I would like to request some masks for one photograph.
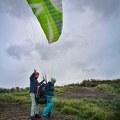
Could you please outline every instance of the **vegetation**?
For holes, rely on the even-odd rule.
[[[88,87],[94,87],[99,85],[100,84],[106,84],[111,85],[115,86],[113,85],[120,86],[120,79],[110,80],[98,80],[92,79],[90,80],[83,80],[83,82],[79,84],[81,85],[79,86]]]
[[[61,113],[67,115],[75,115],[83,119],[100,120],[119,120],[120,116],[120,79],[116,79],[118,80],[106,81],[108,80],[103,81],[97,80],[85,80],[81,83],[73,84],[69,84],[69,85],[58,87],[60,86],[56,86],[55,93],[54,101],[55,101],[54,109],[55,109]],[[114,94],[116,97],[112,100],[98,99],[90,98],[72,99],[65,98],[61,98],[60,95],[64,94],[67,91],[69,91],[74,88],[78,88],[76,87],[95,87],[110,94]],[[11,90],[7,89],[0,88],[0,103],[8,102],[13,103],[25,103],[29,104],[31,103],[28,89],[30,88],[21,89],[17,87]]]
[[[120,103],[118,100],[116,105],[115,103],[114,105],[114,101],[116,100],[111,101],[108,105],[108,101],[104,100],[100,100],[99,98],[99,100],[85,99],[76,100],[64,99],[60,100],[56,99],[55,101],[56,105],[55,103],[55,108],[61,112],[61,113],[66,114],[72,115],[76,115],[80,117],[85,119],[86,117],[86,119],[91,118],[93,120],[106,120],[110,119],[112,120],[116,119],[116,118],[115,114],[118,108],[117,107],[118,103],[119,105]]]

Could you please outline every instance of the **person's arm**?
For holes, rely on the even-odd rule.
[[[45,81],[46,82],[47,82],[44,78],[42,81],[37,84],[40,85]]]
[[[40,85],[45,81],[47,84],[47,79],[43,77],[43,80],[42,81],[37,84]]]
[[[30,75],[30,80],[33,80],[34,78],[34,74],[35,76],[36,69],[34,69],[34,73],[32,73],[31,77]]]
[[[45,81],[43,79],[42,81],[37,84],[40,85]]]
[[[34,72],[30,77],[31,82],[34,78]]]

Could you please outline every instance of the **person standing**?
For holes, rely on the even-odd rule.
[[[31,103],[32,101],[31,106],[31,120],[37,120],[41,118],[41,116],[39,114],[39,105],[36,101],[35,99],[35,95],[36,87],[42,84],[45,80],[43,80],[39,83],[37,79],[38,79],[39,75],[40,75],[39,72],[38,73],[35,69],[34,72],[30,77],[30,89],[29,93],[30,91]]]
[[[51,81],[47,83],[47,93],[46,98],[47,96],[47,102],[46,106],[43,111],[42,116],[44,117],[48,117],[46,118],[50,117],[51,113],[52,113],[52,109],[54,104],[52,98],[54,95],[54,85],[56,81],[56,78],[51,78]]]

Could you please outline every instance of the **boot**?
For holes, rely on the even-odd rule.
[[[48,112],[48,118],[51,116],[51,112]]]
[[[40,115],[36,114],[35,113],[35,117],[39,119],[40,118],[42,118]]]
[[[38,120],[35,116],[31,116],[31,120]]]

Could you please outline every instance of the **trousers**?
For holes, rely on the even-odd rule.
[[[52,109],[54,105],[52,98],[52,96],[47,96],[47,104],[43,111],[42,115],[46,117],[51,114],[52,110]]]
[[[36,104],[35,95],[34,93],[30,93],[31,101],[32,101],[31,108],[31,116],[35,116],[35,114],[39,114],[39,104],[37,102]]]

